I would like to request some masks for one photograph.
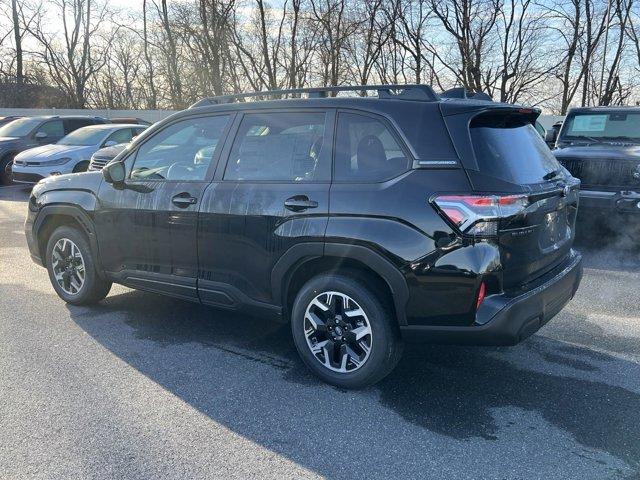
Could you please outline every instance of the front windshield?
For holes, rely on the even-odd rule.
[[[91,126],[86,127],[74,131],[66,136],[58,142],[59,145],[80,146],[92,146],[101,142],[106,133],[104,129]]]
[[[33,118],[23,118],[21,119],[17,119],[10,122],[0,128],[0,137],[23,137],[29,135],[37,126],[41,124],[42,120]]]
[[[616,112],[575,113],[569,115],[562,130],[561,141],[585,141],[590,142],[613,141],[625,141],[640,142],[640,112],[631,112],[620,111]]]

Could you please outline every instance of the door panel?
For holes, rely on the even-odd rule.
[[[327,225],[329,184],[252,183],[246,182],[218,182],[210,186],[205,192],[202,204],[198,232],[198,253],[200,265],[199,286],[201,300],[206,303],[233,305],[236,300],[246,303],[247,299],[227,299],[220,296],[220,290],[231,290],[227,294],[233,297],[242,294],[252,301],[271,303],[277,303],[279,299],[273,299],[271,295],[271,272],[276,262],[290,247],[301,242],[322,241]],[[317,202],[317,206],[306,210],[291,211],[284,206],[288,198],[305,195],[310,201]]]
[[[331,149],[334,113],[322,110],[291,109],[287,111],[266,111],[245,113],[237,123],[237,133],[232,144],[222,156],[228,158],[226,165],[221,162],[216,181],[205,192],[200,212],[198,234],[199,279],[198,284],[200,298],[204,302],[233,308],[239,304],[279,305],[281,298],[273,298],[271,276],[275,264],[289,248],[299,243],[323,241],[328,219],[328,204],[331,170]]]
[[[120,281],[135,287],[156,289],[180,296],[197,298],[195,288],[197,269],[196,233],[199,201],[208,182],[141,182],[129,183],[123,190],[104,183],[100,190],[101,207],[96,216],[100,254],[105,270],[112,273]],[[184,193],[198,199],[197,203],[179,207],[171,199]]]
[[[123,185],[116,186],[103,182],[99,192],[100,207],[96,218],[100,255],[105,269],[118,281],[125,284],[195,300],[198,298],[196,288],[198,263],[196,237],[198,222],[198,211],[202,202],[203,193],[211,181],[232,117],[228,115],[191,117],[171,123],[144,142],[125,161],[129,175]]]

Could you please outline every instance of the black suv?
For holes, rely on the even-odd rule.
[[[391,371],[401,356],[402,340],[489,345],[515,344],[538,330],[572,298],[581,280],[581,256],[572,249],[579,183],[561,168],[533,125],[540,111],[487,101],[439,97],[429,86],[396,86],[308,89],[208,98],[148,129],[101,171],[47,178],[36,185],[30,198],[26,234],[33,260],[46,266],[58,296],[71,304],[88,304],[106,297],[112,282],[232,310],[281,318],[290,322],[296,347],[307,366],[327,382],[344,387],[358,387],[378,381]],[[377,90],[377,97],[328,97],[341,90]],[[238,103],[238,97],[275,95],[310,97]]]
[[[559,162],[566,167],[573,176],[581,180],[581,206],[593,212],[632,214],[640,214],[640,107],[591,107],[571,109],[558,135],[554,153]]]
[[[12,166],[15,155],[30,148],[55,143],[76,129],[86,126],[107,123],[106,119],[100,117],[78,116],[36,116],[34,117],[25,117],[14,120],[0,127],[0,185],[8,185],[12,183]],[[35,180],[32,178],[25,178],[24,180]]]

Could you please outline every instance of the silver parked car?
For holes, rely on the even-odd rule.
[[[103,124],[83,127],[67,135],[55,144],[45,145],[27,150],[15,156],[13,163],[13,178],[15,182],[24,183],[36,183],[41,179],[53,175],[82,172],[87,170],[91,156],[98,150],[102,148],[128,142],[147,128],[147,126],[132,124]]]

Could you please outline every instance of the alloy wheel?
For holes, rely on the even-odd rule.
[[[332,371],[343,373],[352,372],[362,367],[368,359],[371,351],[373,338],[370,322],[365,312],[357,302],[347,295],[336,291],[328,291],[317,295],[309,304],[304,315],[304,331],[307,344],[316,360]]]
[[[55,243],[52,253],[52,267],[55,279],[62,290],[69,295],[75,295],[79,293],[83,286],[85,281],[85,266],[84,259],[77,245],[69,239],[65,238],[61,238]]]

